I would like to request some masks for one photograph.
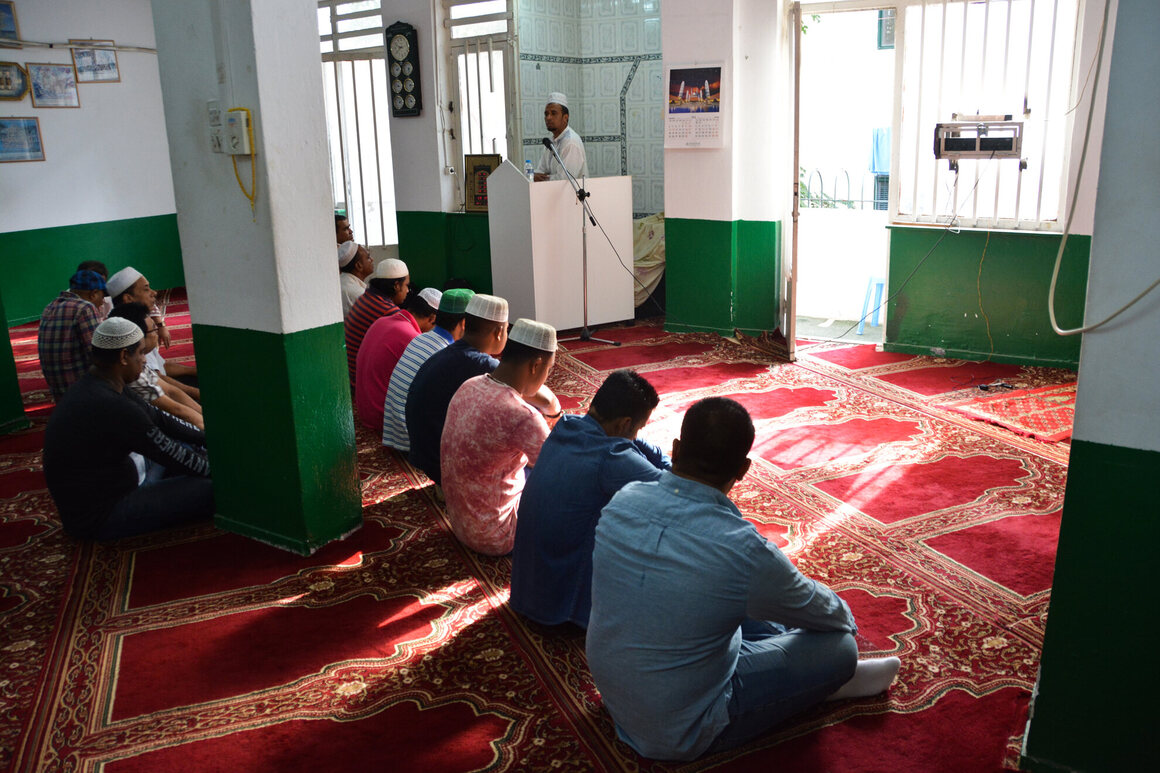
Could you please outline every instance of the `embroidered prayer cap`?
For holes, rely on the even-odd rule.
[[[337,252],[338,264],[340,268],[344,267],[350,263],[357,253],[358,245],[353,241],[348,241],[338,245]]]
[[[547,104],[558,104],[564,108],[568,108],[568,103],[566,95],[560,92],[551,92],[547,98]]]
[[[106,288],[110,296],[116,298],[125,292],[137,282],[143,275],[138,271],[131,267],[127,267],[111,275],[106,282]]]
[[[556,333],[555,329],[549,324],[522,318],[516,321],[508,336],[509,340],[518,342],[535,349],[550,353],[555,352],[557,348]]]
[[[475,294],[472,290],[464,288],[448,289],[443,292],[438,308],[439,312],[444,312],[452,314],[462,314],[466,312],[469,303],[471,299]]]
[[[481,294],[475,294],[467,303],[465,313],[495,322],[506,323],[508,319],[508,302],[504,299],[493,295]]]
[[[372,278],[387,279],[400,279],[409,276],[409,270],[405,262],[401,260],[393,258],[389,258],[378,263],[372,275]]]
[[[435,288],[428,287],[419,292],[418,296],[428,303],[431,308],[438,310],[441,302],[442,292]]]
[[[123,349],[142,340],[144,335],[140,327],[135,323],[123,317],[110,317],[98,325],[92,334],[91,343],[92,347],[109,350],[116,350]]]
[[[107,290],[105,281],[97,272],[90,270],[79,270],[70,279],[69,283],[70,289],[83,291],[94,290]]]

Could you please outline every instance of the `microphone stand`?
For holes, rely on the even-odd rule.
[[[542,142],[551,153],[564,172],[574,191],[578,201],[581,205],[582,239],[582,277],[583,323],[580,334],[574,337],[559,339],[560,343],[578,340],[583,341],[592,341],[608,344],[615,346],[620,346],[622,342],[599,338],[592,336],[588,324],[588,290],[587,267],[588,260],[587,241],[587,230],[589,220],[593,226],[597,224],[587,201],[590,193],[583,188],[567,168],[559,154],[554,142],[550,139],[545,137]]]

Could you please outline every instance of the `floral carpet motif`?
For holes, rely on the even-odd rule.
[[[758,433],[752,472],[731,493],[744,514],[806,573],[831,585],[849,602],[859,622],[859,648],[869,656],[898,655],[904,664],[896,684],[883,697],[824,704],[739,750],[681,765],[645,760],[619,741],[586,668],[582,633],[529,624],[506,606],[511,561],[475,555],[454,540],[431,483],[356,423],[365,525],[357,533],[308,557],[294,556],[206,525],[102,545],[79,545],[62,534],[39,468],[42,431],[49,406],[25,327],[11,330],[32,428],[0,438],[0,770],[140,771],[449,770],[812,771],[988,771],[1015,768],[1041,649],[1068,448],[959,415],[940,402],[956,388],[932,396],[890,378],[914,362],[891,357],[876,365],[864,352],[824,358],[834,347],[809,350],[796,364],[777,362],[759,349],[708,334],[667,334],[654,322],[600,332],[626,342],[622,348],[580,341],[560,353],[550,383],[569,410],[583,411],[609,369],[633,364],[660,389],[663,400],[643,434],[668,448],[690,403],[709,394],[727,394],[750,407]],[[165,311],[176,325],[174,349],[191,357],[187,310],[177,295]],[[1035,368],[1031,381],[1063,377]]]

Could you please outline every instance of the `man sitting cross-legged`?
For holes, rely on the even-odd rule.
[[[351,385],[356,384],[357,358],[363,340],[370,327],[379,319],[385,317],[400,316],[408,320],[418,333],[418,324],[412,315],[402,309],[410,290],[409,270],[403,261],[389,257],[378,264],[368,280],[366,289],[353,302],[344,319],[344,338],[347,352],[348,370]]]
[[[113,317],[100,324],[92,336],[92,369],[71,387],[50,417],[45,432],[43,463],[47,487],[58,508],[65,532],[79,539],[111,540],[209,518],[214,513],[213,492],[203,432],[152,407],[124,387],[138,378],[145,361],[140,344],[144,337],[140,327],[126,319]]]
[[[656,480],[671,464],[668,455],[654,445],[636,436],[648,421],[660,398],[646,379],[630,369],[611,372],[596,393],[585,416],[564,415],[544,443],[521,497],[513,552],[510,604],[517,612],[547,626],[569,622],[587,628],[591,598],[592,554],[595,530],[602,509],[616,492],[629,482]]]
[[[45,308],[41,316],[38,331],[38,355],[43,374],[55,400],[59,402],[69,387],[87,372],[90,362],[90,341],[93,332],[100,322],[98,311],[106,294],[106,286],[102,277],[92,270],[77,270],[70,279],[69,290],[64,291]]]
[[[550,430],[544,415],[527,402],[542,389],[555,361],[556,331],[548,325],[520,318],[512,329],[500,363],[493,373],[468,379],[456,392],[448,407],[441,442],[440,460],[447,515],[455,536],[469,548],[488,555],[503,555],[511,551],[516,530],[517,510],[525,479],[525,466],[534,466],[541,447]],[[557,407],[553,420],[562,415]]]
[[[168,348],[171,339],[160,310],[156,304],[157,293],[151,287],[147,278],[133,267],[127,267],[112,275],[107,281],[109,294],[112,298],[114,306],[124,303],[136,302],[141,303],[150,309],[150,313],[158,327],[160,347]],[[178,382],[183,390],[196,400],[200,400],[196,367],[180,363],[169,362],[160,355],[160,348],[155,348],[148,355],[149,365],[162,374],[166,375]]]
[[[695,403],[687,412],[672,452],[673,469],[654,482],[630,483],[611,499],[597,524],[593,564],[592,605],[586,644],[590,672],[621,738],[645,757],[684,761],[743,744],[792,715],[827,699],[866,697],[886,690],[901,665],[897,657],[858,661],[854,619],[846,603],[831,589],[802,575],[777,547],[765,539],[726,496],[747,471],[755,427],[742,405],[725,398],[708,398]]]
[[[406,299],[401,314],[381,317],[374,322],[367,331],[357,355],[355,378],[355,404],[360,421],[369,428],[381,432],[384,402],[392,374],[405,349],[416,337],[433,329],[442,293],[434,288],[426,288]]]

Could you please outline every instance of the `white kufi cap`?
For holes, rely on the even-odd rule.
[[[341,244],[337,247],[337,254],[338,264],[340,268],[347,266],[355,256],[357,254],[358,246],[354,241],[348,241]]]
[[[144,335],[140,327],[135,323],[123,317],[111,317],[98,325],[92,334],[91,345],[96,348],[110,350],[116,350],[123,349],[142,340]]]
[[[138,281],[143,275],[138,271],[131,267],[127,267],[111,275],[106,282],[106,288],[110,296],[115,298],[124,293]]]
[[[555,329],[549,324],[521,318],[513,326],[509,334],[509,340],[523,344],[535,349],[550,353],[555,352],[557,348],[556,333]]]
[[[393,258],[383,259],[379,264],[377,264],[371,278],[386,279],[400,279],[409,275],[409,270],[405,262],[401,260]]]
[[[496,322],[506,323],[508,319],[508,302],[504,299],[493,295],[481,294],[476,294],[469,300],[465,313],[471,315]]]
[[[547,98],[547,104],[558,104],[565,108],[568,108],[568,103],[566,95],[560,92],[551,92]]]
[[[432,309],[438,310],[442,297],[442,292],[435,288],[428,287],[423,289],[418,293],[419,297],[428,303]]]

